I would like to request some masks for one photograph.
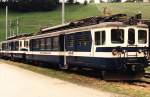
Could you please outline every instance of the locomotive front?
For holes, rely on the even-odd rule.
[[[95,45],[93,50],[95,50],[95,57],[99,57],[100,60],[99,63],[101,67],[99,67],[104,69],[102,70],[109,71],[114,71],[125,72],[133,74],[144,74],[144,67],[145,69],[148,65],[148,60],[147,62],[148,54],[148,48],[149,40],[148,35],[149,37],[149,31],[147,25],[143,24],[131,25],[127,25],[117,22],[119,23],[110,23],[105,26],[105,28],[94,29],[93,31],[94,33],[94,45]]]

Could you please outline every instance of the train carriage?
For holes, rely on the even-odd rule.
[[[6,59],[17,60],[24,60],[25,62],[25,54],[28,50],[29,52],[29,40],[26,38],[32,35],[28,34],[30,35],[25,34],[23,35],[13,37],[9,37],[6,41],[1,42],[1,57]]]
[[[121,16],[119,15],[114,15],[114,16],[103,18],[98,17],[94,18],[89,18],[73,22],[63,25],[47,28],[41,29],[40,33],[33,35],[25,37],[11,39],[4,42],[2,42],[2,48],[1,55],[9,58],[13,56],[13,59],[20,59],[28,61],[40,62],[47,63],[53,63],[57,64],[62,69],[68,68],[73,66],[76,67],[85,67],[97,69],[100,71],[111,72],[115,71],[120,72],[125,72],[131,74],[135,74],[135,75],[144,73],[144,69],[149,65],[147,59],[149,52],[148,53],[149,41],[149,30],[147,25],[140,22],[139,21],[133,24],[127,23],[119,19],[119,22],[117,19]],[[13,44],[15,50],[13,52]]]

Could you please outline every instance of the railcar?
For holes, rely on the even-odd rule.
[[[0,52],[1,57],[5,59],[16,60],[20,60],[27,61],[25,60],[26,56],[25,55],[28,50],[29,52],[29,39],[26,38],[32,35],[30,34],[25,34],[23,35],[22,35],[10,37],[5,41],[1,42],[1,54]]]
[[[144,70],[148,65],[147,56],[148,58],[149,36],[149,30],[147,25],[138,20],[134,24],[132,20],[126,21],[121,18],[126,15],[118,14],[120,15],[116,15],[109,17],[94,17],[80,20],[76,21],[63,25],[47,28],[41,29],[41,31],[35,35],[32,35],[27,37],[15,38],[2,42],[2,47],[1,56],[13,59],[17,59],[29,61],[48,63],[53,63],[57,64],[62,69],[66,69],[70,67],[86,67],[96,69],[103,72],[115,72],[122,73],[120,72],[126,73],[130,75],[136,75],[134,76],[140,75],[139,79],[143,73],[144,75]],[[26,47],[25,45],[26,42]]]

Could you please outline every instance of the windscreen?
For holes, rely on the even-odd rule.
[[[124,43],[124,30],[122,29],[112,29],[111,32],[111,43],[116,44],[120,44]]]

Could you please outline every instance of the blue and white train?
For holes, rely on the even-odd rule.
[[[74,26],[75,27],[70,27],[70,25],[73,25],[72,23],[67,24],[48,28],[41,29],[40,33],[34,35],[18,37],[14,37],[2,42],[1,45],[2,45],[1,52],[1,57],[10,59],[15,60],[20,60],[36,62],[53,63],[58,64],[59,68],[64,68],[66,69],[73,66],[86,67],[96,69],[100,71],[111,72],[125,72],[131,74],[135,74],[135,76],[139,74],[143,74],[145,69],[148,65],[147,59],[149,54],[148,50],[149,44],[149,30],[147,25],[139,22],[133,25],[127,24],[123,22],[117,21],[109,21],[107,22],[100,22],[95,24],[82,26],[76,26],[74,21]]]

